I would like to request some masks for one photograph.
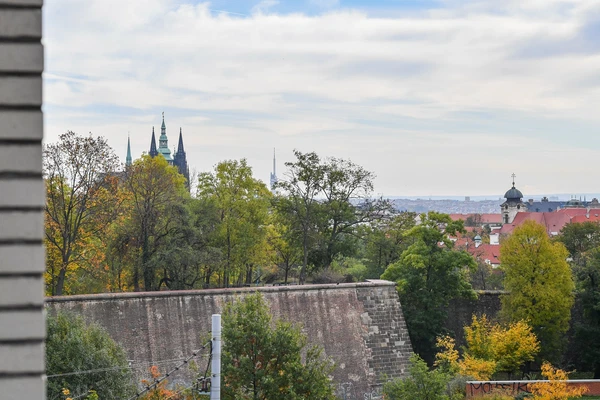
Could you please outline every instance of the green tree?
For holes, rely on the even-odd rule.
[[[570,345],[570,350],[575,367],[579,370],[594,371],[594,379],[600,379],[600,343],[597,339],[600,335],[600,224],[595,222],[586,222],[584,223],[574,223],[566,225],[558,238],[566,247],[570,254],[572,260],[571,265],[576,286],[576,307],[582,310],[581,320],[574,323],[573,329],[574,333]]]
[[[253,178],[251,169],[246,160],[227,160],[216,165],[214,171],[199,174],[198,193],[198,198],[211,202],[215,206],[220,219],[215,238],[214,246],[221,249],[223,256],[223,267],[221,275],[223,286],[227,287],[231,284],[241,285],[251,283],[255,268],[265,262],[266,258],[268,217],[271,194],[263,182]]]
[[[417,354],[431,363],[435,353],[435,340],[443,331],[443,324],[447,317],[446,307],[453,298],[475,298],[475,294],[468,281],[468,271],[476,267],[475,261],[470,254],[462,250],[453,250],[453,243],[448,236],[464,230],[463,221],[452,221],[448,215],[434,212],[420,215],[421,222],[404,234],[414,242],[402,253],[400,260],[388,266],[381,278],[397,282],[398,291],[412,344]]]
[[[367,278],[379,278],[390,264],[397,262],[405,249],[412,243],[412,239],[406,236],[405,233],[415,226],[416,213],[410,212],[403,212],[390,218],[366,226],[366,231],[364,235],[365,248],[364,251],[364,256],[368,270]]]
[[[384,398],[391,400],[450,400],[451,398],[446,392],[447,386],[451,377],[440,370],[435,370],[429,371],[427,364],[418,355],[413,354],[410,359],[409,375],[407,377],[394,380],[386,383],[383,389]]]
[[[80,136],[70,131],[60,135],[58,142],[45,145],[43,151],[43,168],[46,184],[45,235],[48,252],[47,281],[51,295],[62,295],[65,287],[65,280],[70,267],[75,263],[85,262],[84,249],[92,237],[109,223],[117,205],[110,199],[116,184],[114,173],[118,166],[118,159],[113,150],[102,137]]]
[[[127,168],[124,185],[129,194],[130,200],[127,204],[127,218],[120,230],[118,241],[124,244],[123,248],[133,253],[130,258],[133,262],[133,269],[132,276],[134,291],[140,291],[140,280],[145,291],[159,290],[160,286],[160,261],[155,257],[171,235],[179,229],[180,216],[183,211],[183,200],[188,196],[184,177],[178,173],[177,168],[169,165],[163,157],[152,157],[144,155]]]
[[[557,240],[564,244],[570,255],[575,265],[585,265],[588,255],[590,251],[600,247],[600,223],[587,221],[583,223],[573,223],[565,225],[557,238]]]
[[[171,290],[191,289],[199,287],[207,287],[210,282],[210,277],[213,271],[212,266],[219,263],[221,259],[221,252],[212,245],[211,238],[218,229],[218,212],[212,203],[196,199],[187,198],[180,203],[176,203],[169,213],[171,220],[171,228],[168,235],[164,238],[151,258],[149,262],[153,269],[159,272],[158,290],[164,285]]]
[[[333,389],[328,377],[333,368],[332,362],[322,357],[320,348],[313,346],[307,346],[307,339],[301,332],[300,327],[280,320],[273,322],[268,306],[260,293],[256,293],[226,305],[223,315],[223,374],[222,395],[224,399],[237,400],[269,400],[273,399],[308,400],[334,400]]]
[[[337,255],[352,256],[356,247],[356,239],[362,231],[358,228],[367,224],[376,224],[385,218],[392,210],[391,203],[383,199],[371,199],[375,174],[350,161],[333,157],[327,159],[322,167],[324,173],[321,185],[321,193],[323,197],[321,217],[319,221],[321,242],[320,260],[315,260],[315,264],[319,267],[329,267]]]
[[[280,272],[283,272],[284,283],[287,284],[290,273],[292,270],[302,263],[302,249],[297,245],[298,243],[293,236],[293,232],[285,219],[278,213],[274,213],[273,222],[270,227],[268,238],[269,243],[272,250],[272,258]]]
[[[563,345],[563,335],[568,330],[571,310],[574,299],[574,285],[570,268],[567,262],[568,252],[562,243],[553,243],[548,236],[544,227],[533,221],[528,221],[514,230],[513,234],[502,243],[500,250],[501,267],[505,274],[504,285],[509,294],[502,296],[502,315],[510,321],[526,320],[532,327],[541,344],[541,356],[548,360],[557,360]]]
[[[308,265],[312,264],[316,269],[328,268],[337,256],[355,256],[358,236],[365,230],[359,229],[366,224],[381,220],[391,211],[391,203],[382,199],[371,199],[375,174],[348,160],[333,158],[323,160],[315,153],[302,153],[295,150],[296,162],[285,163],[288,168],[285,180],[280,181],[277,186],[285,192],[285,196],[278,196],[275,200],[275,208],[290,221],[290,226],[303,251],[303,262],[300,274],[300,282],[304,283],[308,270]]]
[[[301,285],[305,282],[307,274],[309,251],[316,238],[316,222],[318,217],[319,203],[318,199],[324,175],[323,167],[319,156],[315,153],[303,153],[295,149],[296,162],[286,162],[286,179],[277,183],[277,187],[282,189],[286,192],[286,196],[278,196],[274,203],[278,211],[288,219],[301,244],[303,255],[302,265],[299,278]]]
[[[79,395],[84,395],[91,390],[95,391],[99,399],[118,399],[127,398],[135,392],[135,386],[125,353],[121,347],[109,337],[107,333],[100,327],[94,324],[86,324],[82,317],[71,314],[59,313],[58,315],[47,317],[46,359],[47,389],[47,395],[48,399],[62,398],[61,394],[64,388],[69,390],[73,398]]]

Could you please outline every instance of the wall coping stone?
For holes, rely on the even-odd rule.
[[[366,282],[329,284],[319,284],[299,285],[248,287],[225,288],[209,289],[182,290],[147,292],[130,292],[108,293],[61,296],[46,297],[45,303],[58,303],[76,301],[95,301],[124,299],[147,298],[179,297],[188,296],[200,296],[227,295],[257,292],[272,293],[298,291],[321,290],[332,290],[371,287],[383,287],[396,286],[395,282],[383,280],[367,280]]]
[[[467,381],[466,384],[502,384],[523,383],[530,383],[551,382],[547,380],[505,380],[503,381]],[[560,382],[583,383],[600,383],[600,379],[570,379],[566,380],[557,380],[553,382]]]

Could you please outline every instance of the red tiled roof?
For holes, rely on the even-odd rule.
[[[516,215],[512,223],[503,225],[500,231],[500,234],[511,234],[514,230],[517,227],[527,220],[532,220],[545,226],[546,230],[549,235],[556,234],[567,224],[571,222],[571,218],[569,213],[551,212],[518,212]]]
[[[566,209],[561,209],[556,211],[556,213],[564,214],[567,215],[572,218],[576,216],[584,215],[588,212],[586,208],[564,208]]]
[[[588,215],[579,215],[572,218],[571,219],[571,223],[575,223],[594,222],[600,222],[600,210],[597,210],[591,209],[588,217]]]
[[[469,214],[449,214],[451,219],[454,221],[461,220],[461,219],[466,222],[467,218],[479,215],[481,216],[481,223],[486,224],[498,224],[502,223],[502,215],[498,213],[499,214],[491,213],[487,213],[481,214],[471,213]]]
[[[479,247],[471,246],[468,247],[468,252],[472,254],[475,258],[485,262],[487,261],[493,265],[500,265],[499,255],[500,256],[500,245],[482,244]]]
[[[545,223],[546,229],[549,234],[558,234],[562,229],[565,225],[571,222],[571,217],[567,214],[555,212],[551,213],[543,213],[545,218]]]

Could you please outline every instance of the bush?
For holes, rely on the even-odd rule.
[[[223,371],[222,400],[276,399],[305,400],[335,400],[329,376],[333,369],[332,362],[322,356],[322,350],[315,346],[308,346],[306,336],[302,334],[300,327],[284,321],[273,322],[268,306],[260,293],[255,293],[226,306],[223,315],[223,346],[222,359]]]
[[[47,317],[46,362],[46,372],[48,376],[47,387],[47,399],[61,398],[64,390],[71,393],[72,397],[83,396],[92,390],[96,392],[99,399],[117,399],[126,398],[134,393],[135,389],[125,353],[121,347],[100,327],[95,324],[87,324],[82,317],[71,314],[59,313],[56,317]],[[81,373],[92,370],[97,372],[89,373]],[[53,375],[70,374],[62,376],[53,377]]]
[[[566,381],[568,378],[568,374],[564,371],[559,369],[555,369],[552,365],[545,361],[542,366],[542,374],[548,381],[533,383],[531,386],[531,391],[533,395],[533,399],[540,400],[565,400],[579,398],[588,390],[586,387],[568,387]]]
[[[414,354],[410,359],[409,376],[391,381],[385,384],[383,390],[384,398],[391,400],[451,400],[455,398],[464,398],[457,396],[450,396],[447,392],[447,386],[450,380],[450,376],[439,370],[435,370],[429,371],[427,365],[418,355]]]

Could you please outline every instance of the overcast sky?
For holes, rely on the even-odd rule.
[[[274,146],[277,150],[278,176],[283,176],[285,161],[293,161],[292,149],[350,159],[376,173],[376,193],[386,195],[496,195],[510,188],[511,173],[517,173],[517,186],[527,196],[536,194],[600,192],[597,177],[600,144],[600,0],[262,0],[217,0],[209,3],[186,0],[50,0],[45,2],[44,37],[46,52],[44,103],[47,142],[68,130],[105,136],[124,162],[129,131],[134,159],[149,149],[152,126],[159,130],[164,110],[170,148],[174,147],[181,126],[191,170],[208,171],[220,160],[246,158],[259,179],[268,182]]]

